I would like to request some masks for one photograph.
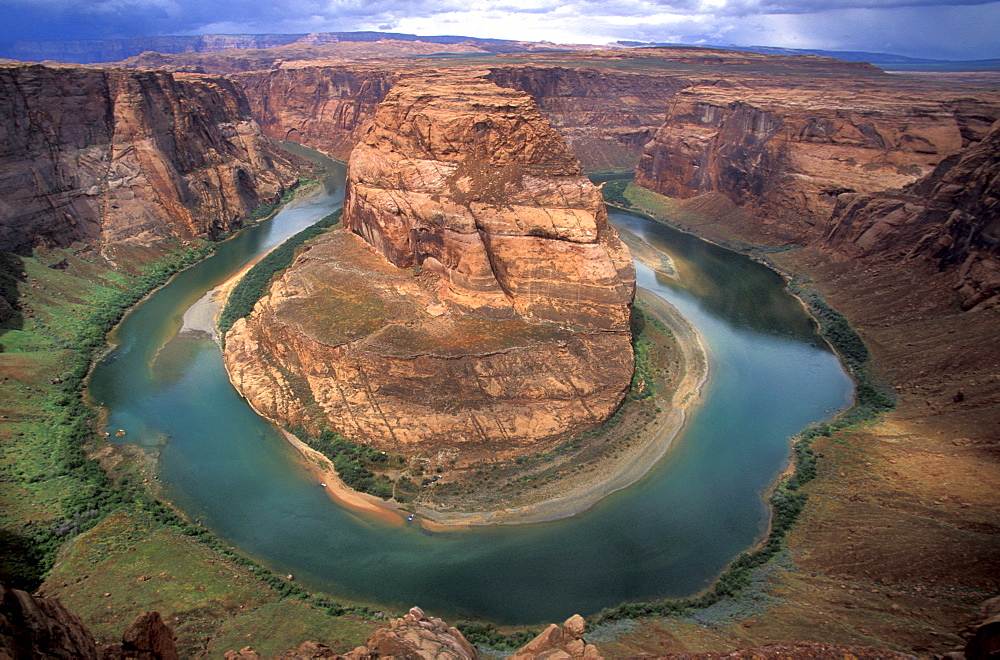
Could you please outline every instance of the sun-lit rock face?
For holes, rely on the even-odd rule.
[[[405,79],[390,92],[350,160],[343,231],[329,233],[311,245],[275,283],[248,319],[237,322],[227,336],[226,357],[234,382],[259,409],[273,417],[312,428],[327,426],[382,448],[406,451],[447,451],[458,462],[543,450],[575,432],[601,423],[619,406],[631,382],[633,362],[629,321],[635,274],[629,253],[608,222],[599,191],[580,172],[579,165],[527,95],[478,79],[433,76]]]
[[[644,149],[636,175],[636,183],[670,197],[685,199],[708,193],[719,193],[748,211],[749,229],[764,242],[811,243],[825,234],[839,196],[846,194],[867,194],[908,185],[928,174],[947,157],[983,137],[1000,110],[996,97],[984,93],[982,99],[958,99],[939,88],[911,89],[898,82],[873,80],[860,90],[852,81],[819,78],[817,83],[793,87],[782,85],[780,79],[750,83],[749,87],[691,86],[671,101],[666,121]]]
[[[403,79],[380,105],[373,125],[351,155],[344,224],[397,267],[424,266],[441,274],[441,295],[457,309],[502,318],[522,317],[599,329],[627,330],[635,277],[629,253],[610,227],[599,190],[581,175],[579,164],[527,94],[501,88],[480,78],[435,75],[425,78]]]

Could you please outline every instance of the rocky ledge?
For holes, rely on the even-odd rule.
[[[618,408],[630,384],[634,366],[629,323],[635,276],[629,252],[609,224],[599,191],[582,175],[578,163],[526,94],[501,88],[479,77],[430,74],[401,80],[379,106],[374,122],[350,157],[344,220],[346,231],[328,233],[305,250],[245,320],[238,321],[226,336],[226,363],[236,387],[265,415],[312,430],[325,426],[385,450],[443,452],[458,464],[547,450],[570,434],[598,425]]]

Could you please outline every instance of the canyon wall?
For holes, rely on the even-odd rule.
[[[905,186],[930,173],[942,160],[983,137],[1000,110],[996,98],[979,101],[935,90],[912,90],[891,84],[860,89],[846,82],[801,88],[758,88],[752,91],[699,86],[686,89],[672,101],[666,121],[643,151],[635,183],[668,196],[683,199],[711,192],[720,193],[750,212],[754,227],[746,228],[761,241],[807,243],[824,235],[839,194],[868,193]]]
[[[334,158],[345,160],[360,137],[367,121],[372,118],[377,104],[383,100],[396,77],[391,71],[358,65],[337,67],[306,67],[257,71],[232,75],[231,79],[246,93],[253,116],[267,135],[274,139],[298,142],[324,152]]]
[[[631,72],[595,67],[513,65],[491,67],[488,79],[501,86],[525,92],[535,99],[541,111],[566,141],[570,150],[583,164],[587,170],[630,169],[635,167],[641,150],[665,119],[669,101],[678,91],[692,83],[687,77],[658,75],[650,72]]]
[[[296,165],[285,152],[276,151],[251,117],[245,97],[231,81],[192,75],[69,67],[53,68],[36,65],[0,66],[0,113],[3,130],[0,153],[0,250],[17,250],[39,245],[68,245],[78,240],[87,243],[151,242],[166,237],[212,236],[235,228],[260,204],[274,201],[296,181]]]
[[[954,285],[960,306],[967,309],[995,306],[1000,300],[1000,120],[984,138],[959,153],[945,159],[927,176],[901,189],[871,194],[844,194],[839,197],[828,229],[822,240],[822,248],[849,258],[893,260],[926,259],[933,261],[940,269],[955,268],[957,279]]]
[[[269,416],[314,429],[327,425],[379,448],[405,452],[442,451],[460,465],[550,449],[572,434],[601,423],[618,407],[630,385],[633,367],[629,321],[635,274],[629,253],[608,223],[601,196],[528,95],[498,87],[479,77],[430,74],[400,80],[380,106],[371,126],[351,155],[343,231],[329,233],[309,246],[261,300],[250,317],[236,322],[226,337],[225,359],[234,383],[255,406]]]
[[[642,148],[666,118],[666,101],[688,82],[682,79],[657,75],[623,73],[608,70],[561,67],[492,65],[487,78],[502,87],[530,93],[545,116],[567,142],[572,152],[588,170],[633,168]],[[231,78],[246,91],[254,117],[272,139],[297,141],[345,160],[392,83],[407,72],[400,64],[349,64],[341,66],[322,66],[299,62],[281,64],[280,68],[231,74]],[[457,67],[442,67],[438,70],[474,75],[474,70]]]

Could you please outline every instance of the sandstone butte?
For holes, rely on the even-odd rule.
[[[629,320],[636,276],[629,252],[609,224],[601,196],[527,94],[494,85],[480,76],[429,73],[401,79],[379,106],[372,124],[350,156],[343,231],[331,232],[308,247],[262,299],[250,317],[235,324],[226,337],[225,362],[237,387],[264,415],[311,429],[327,426],[384,450],[444,452],[457,464],[547,450],[570,434],[598,425],[616,410],[630,385],[634,363]]]
[[[278,201],[283,191],[295,183],[298,165],[285,153],[274,149],[250,115],[246,97],[231,81],[204,76],[161,72],[30,65],[0,65],[0,113],[5,131],[0,147],[0,250],[18,250],[39,246],[98,245],[112,262],[125,245],[147,246],[168,238],[210,237],[237,228],[258,205]]]

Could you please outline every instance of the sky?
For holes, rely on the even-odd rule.
[[[301,33],[331,31],[377,30],[425,35],[456,35],[564,43],[603,44],[623,40],[704,44],[882,52],[935,59],[1000,59],[1000,1],[972,0],[0,0],[0,43],[22,40],[124,38],[136,36],[182,34]]]

